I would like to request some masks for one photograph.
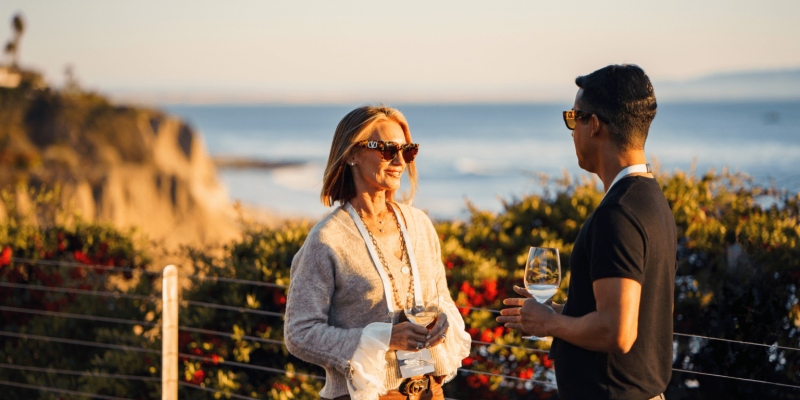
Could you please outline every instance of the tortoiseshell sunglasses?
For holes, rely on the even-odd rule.
[[[414,143],[410,143],[399,145],[395,142],[383,141],[373,141],[365,140],[354,144],[359,147],[378,150],[381,154],[383,160],[390,161],[396,157],[398,153],[402,151],[402,156],[406,163],[411,163],[414,159],[418,152],[419,144]]]
[[[597,115],[598,119],[607,124],[609,123],[607,119],[596,113],[579,110],[572,110],[568,111],[563,111],[563,115],[564,121],[566,125],[569,130],[574,130],[577,120],[587,118],[592,116],[590,115]]]

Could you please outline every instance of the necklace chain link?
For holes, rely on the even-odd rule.
[[[390,214],[394,217],[400,236],[401,252],[401,261],[405,260],[410,272],[408,295],[406,298],[406,303],[413,301],[414,295],[413,274],[413,270],[410,265],[410,259],[407,252],[406,245],[406,240],[404,236],[400,225],[399,220],[393,210],[390,210]],[[377,241],[372,232],[365,223],[364,225],[367,229],[369,235],[378,254],[380,260],[390,280],[394,295],[394,300],[398,310],[405,308],[401,305],[399,293],[395,283],[394,277],[390,270],[388,265]],[[364,220],[363,214],[359,211],[357,211],[360,218]],[[387,209],[392,208],[388,202],[386,203]]]

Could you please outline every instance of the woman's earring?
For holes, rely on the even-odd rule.
[[[353,166],[356,164],[353,162],[351,162],[350,165]]]

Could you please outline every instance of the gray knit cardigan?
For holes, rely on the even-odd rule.
[[[322,366],[326,372],[326,383],[320,393],[320,397],[333,398],[348,394],[346,378],[350,370],[349,362],[358,346],[363,328],[374,322],[390,322],[383,284],[360,233],[347,211],[339,206],[314,227],[292,262],[284,330],[285,342],[289,351],[302,360]],[[415,254],[421,279],[439,278],[439,295],[452,302],[444,277],[445,271],[442,263],[439,238],[430,220],[425,213],[408,205],[398,204],[406,225]],[[403,301],[409,286],[410,274],[403,274],[400,269],[405,265],[393,255],[383,251]],[[387,390],[397,389],[402,380],[394,351],[388,351],[385,384]],[[431,351],[436,367],[435,375],[446,375],[436,345]]]

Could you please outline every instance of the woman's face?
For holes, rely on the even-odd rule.
[[[382,160],[381,152],[375,149],[363,148],[358,148],[347,162],[356,164],[352,167],[357,189],[365,188],[357,183],[359,181],[374,190],[398,190],[401,183],[401,177],[407,165],[400,151],[391,161]],[[366,140],[395,142],[401,145],[407,143],[404,132],[400,125],[394,121],[384,120],[375,124],[370,135]]]

